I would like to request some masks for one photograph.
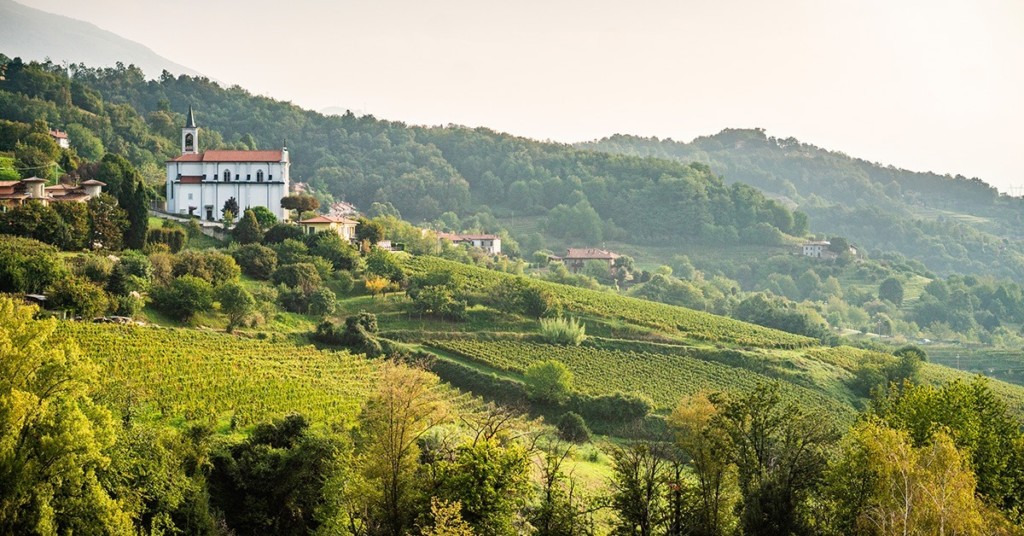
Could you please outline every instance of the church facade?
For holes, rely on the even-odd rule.
[[[167,170],[166,196],[168,213],[193,216],[212,221],[221,219],[221,209],[231,197],[237,201],[240,214],[234,215],[239,218],[246,209],[258,206],[266,207],[282,221],[287,219],[289,212],[281,207],[281,199],[289,194],[289,156],[286,146],[279,150],[216,150],[198,151],[199,128],[196,124],[193,111],[190,106],[185,126],[182,128],[181,145],[182,154],[166,162]]]

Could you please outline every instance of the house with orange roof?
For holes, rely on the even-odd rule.
[[[455,244],[464,244],[474,248],[481,249],[492,255],[497,255],[501,253],[501,240],[499,236],[492,234],[477,234],[467,233],[463,234],[457,233],[438,232],[437,236],[439,240],[447,240]]]
[[[181,155],[166,162],[166,187],[167,211],[173,214],[198,217],[213,221],[221,218],[220,210],[231,197],[238,202],[240,214],[249,208],[260,206],[267,208],[281,220],[287,220],[289,211],[281,206],[281,199],[289,194],[289,173],[290,161],[287,147],[277,150],[216,150],[198,151],[198,138],[200,130],[196,123],[193,110],[190,106],[181,137]]]

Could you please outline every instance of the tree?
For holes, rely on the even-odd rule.
[[[833,237],[829,238],[829,242],[828,251],[838,254],[848,253],[850,248],[849,243],[846,238],[838,236]]]
[[[559,361],[553,360],[548,360],[532,364],[525,370],[524,377],[528,395],[532,399],[544,404],[560,405],[568,399],[572,391],[572,385],[573,375],[566,365]]]
[[[370,292],[372,296],[376,296],[386,290],[391,283],[388,279],[382,277],[368,276],[364,281],[364,286],[367,292]]]
[[[89,246],[95,249],[119,250],[123,244],[125,232],[129,225],[127,214],[123,209],[119,207],[115,198],[105,193],[91,199],[87,203],[89,215]]]
[[[77,533],[134,534],[130,518],[102,485],[101,475],[109,461],[105,452],[114,444],[115,436],[109,412],[89,398],[98,380],[99,369],[81,356],[74,343],[55,337],[56,321],[33,321],[35,307],[17,305],[11,298],[0,298],[0,534]]]
[[[365,258],[365,269],[366,273],[386,278],[391,281],[396,283],[402,281],[405,276],[404,272],[392,253],[379,249],[375,249]]]
[[[169,286],[156,289],[154,293],[154,304],[159,308],[178,320],[187,321],[197,313],[210,310],[213,304],[213,287],[209,282],[191,275],[183,275],[174,279]]]
[[[734,501],[733,492],[735,473],[729,454],[732,449],[731,441],[725,430],[713,425],[719,411],[704,393],[682,399],[670,416],[668,422],[675,434],[677,447],[690,458],[693,471],[697,479],[697,490],[699,499],[696,518],[694,522],[696,534],[715,536],[728,533],[731,525],[729,515]]]
[[[421,536],[473,536],[474,532],[468,523],[463,520],[461,514],[462,505],[458,501],[450,502],[431,497],[430,516],[432,521],[430,525],[420,528]]]
[[[254,278],[264,280],[270,279],[277,266],[278,259],[275,251],[268,247],[257,244],[247,244],[233,251],[232,255],[241,268],[244,273]]]
[[[562,415],[556,425],[559,435],[563,440],[575,443],[585,443],[590,441],[591,436],[591,432],[583,417],[577,413],[570,411]]]
[[[373,246],[384,239],[384,227],[380,222],[364,219],[360,219],[356,229],[356,238],[359,243],[367,242]]]
[[[260,225],[253,210],[251,209],[245,211],[243,216],[235,227],[231,232],[233,238],[240,244],[252,244],[260,242],[262,238],[262,233]]]
[[[275,271],[273,275],[273,283],[299,289],[307,296],[322,286],[322,280],[316,268],[313,264],[305,263],[300,263],[282,266]]]
[[[666,466],[666,461],[655,444],[644,442],[636,442],[627,446],[614,449],[612,455],[614,466],[611,484],[612,490],[612,506],[618,514],[618,525],[621,533],[642,536],[653,536],[664,515],[665,505],[662,483]]]
[[[237,201],[234,197],[230,197],[230,198],[226,200],[221,210],[222,218],[226,220],[228,219],[228,213],[230,213],[233,218],[240,214],[240,209],[239,205]]]
[[[416,481],[415,472],[419,450],[418,442],[427,432],[448,419],[448,408],[437,391],[438,378],[420,370],[385,361],[381,366],[376,393],[370,397],[359,417],[359,424],[356,430],[356,454],[354,466],[359,478],[350,491],[350,503],[354,510],[353,515],[367,523],[381,528],[381,533],[393,536],[403,536],[410,527],[415,513],[412,502]]]
[[[221,311],[227,315],[229,320],[226,330],[230,333],[236,327],[244,324],[256,310],[256,302],[252,295],[240,284],[236,282],[227,282],[216,290],[216,299],[220,303]]]
[[[49,286],[64,279],[68,276],[67,268],[58,251],[52,246],[30,239],[0,234],[0,291],[19,293],[41,293]]]
[[[837,438],[837,434],[825,416],[805,412],[793,403],[782,403],[777,384],[762,384],[745,396],[734,398],[717,395],[711,399],[719,413],[712,418],[713,425],[724,431],[732,445],[731,460],[736,466],[742,499],[741,525],[745,535],[770,535],[799,533],[806,530],[806,520],[801,518],[801,504],[818,484],[825,468],[825,450]]]
[[[879,291],[879,299],[886,300],[898,306],[902,305],[904,297],[904,289],[901,281],[893,277],[889,277],[880,284]]]
[[[264,235],[263,239],[265,244],[279,244],[289,239],[302,239],[304,236],[302,230],[298,225],[283,223],[278,223],[271,226]]]
[[[151,195],[140,174],[130,162],[119,154],[108,153],[102,158],[99,173],[106,185],[106,191],[117,199],[118,205],[124,210],[129,225],[124,230],[124,245],[133,249],[141,249],[145,244],[145,240],[148,228],[148,201]]]
[[[359,263],[359,252],[335,232],[326,231],[307,237],[307,244],[310,254],[320,257],[330,262],[334,270],[353,270],[357,268]]]
[[[298,211],[300,214],[304,212],[317,210],[320,206],[319,202],[315,197],[308,195],[290,195],[281,199],[281,206],[286,209]]]
[[[254,214],[261,230],[265,231],[277,224],[277,217],[267,207],[261,206],[255,206],[246,210],[248,211],[252,211]]]

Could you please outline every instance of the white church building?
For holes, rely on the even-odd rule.
[[[182,155],[167,162],[167,211],[173,214],[193,215],[205,220],[220,220],[222,207],[232,197],[237,201],[240,213],[235,216],[241,216],[247,208],[262,206],[267,208],[283,221],[287,219],[288,211],[281,207],[281,199],[289,194],[289,156],[286,146],[279,150],[210,150],[198,152],[198,130],[191,105],[181,137]]]

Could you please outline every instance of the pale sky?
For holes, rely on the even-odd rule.
[[[874,161],[915,170],[977,176],[1005,191],[1024,186],[1024,135],[1024,1],[1018,0],[707,0],[695,1],[529,0],[341,1],[319,0],[17,0],[32,7],[81,19],[146,45],[167,58],[229,84],[314,109],[337,106],[411,124],[484,126],[532,138],[571,142],[624,133],[686,141],[730,127],[763,127],[773,136],[788,137]]]

